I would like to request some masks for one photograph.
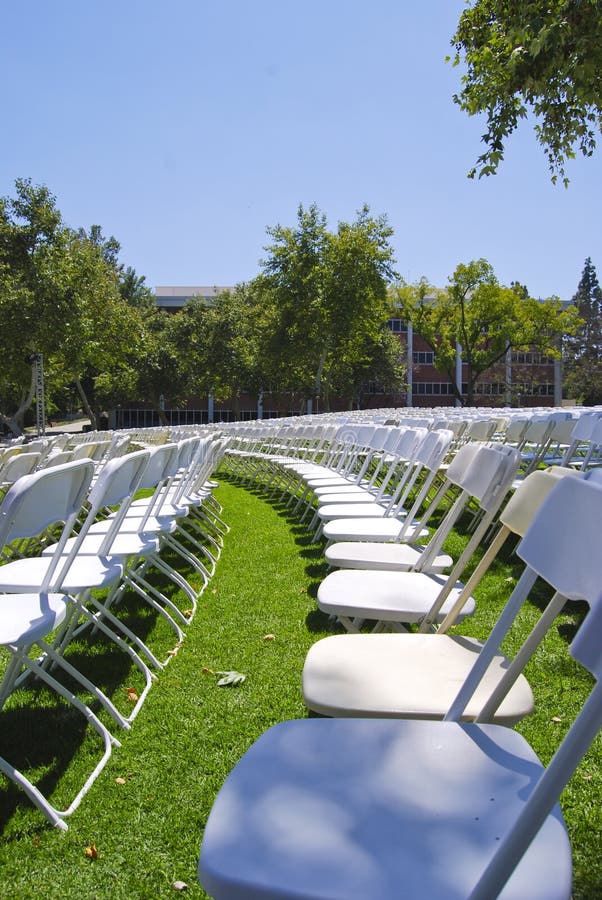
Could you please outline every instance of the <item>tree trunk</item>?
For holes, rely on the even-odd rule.
[[[314,396],[316,400],[320,397],[322,388],[322,376],[328,353],[328,342],[322,349],[319,360],[314,385]]]
[[[78,394],[82,402],[82,406],[86,415],[88,416],[93,430],[97,430],[97,423],[96,416],[91,407],[77,372],[74,375],[74,382]]]
[[[34,371],[32,366],[30,385],[28,390],[23,392],[22,399],[16,411],[10,416],[1,415],[1,420],[10,430],[14,436],[19,436],[23,434],[24,426],[24,420],[25,414],[32,404],[35,393],[35,386]]]

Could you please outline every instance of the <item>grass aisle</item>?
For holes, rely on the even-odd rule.
[[[122,744],[70,822],[66,833],[51,828],[24,798],[8,818],[0,821],[0,897],[7,898],[135,898],[149,899],[178,896],[171,884],[181,880],[189,886],[185,896],[205,897],[195,878],[203,825],[219,787],[233,765],[257,737],[275,721],[306,715],[300,692],[300,674],[307,649],[320,634],[307,630],[306,619],[315,628],[315,601],[310,594],[312,577],[323,571],[318,550],[310,545],[304,530],[281,515],[263,499],[224,483],[218,491],[230,529],[215,576],[199,601],[199,610],[177,655],[159,677],[129,734],[119,734]],[[86,759],[85,744],[74,759],[65,778],[78,787],[94,756]],[[246,681],[238,687],[217,687],[218,675],[209,672],[236,670],[246,675]],[[84,852],[93,841],[99,856],[91,861]],[[90,750],[95,754],[98,744],[90,740]]]

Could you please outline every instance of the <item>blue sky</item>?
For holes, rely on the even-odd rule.
[[[602,154],[569,164],[570,189],[551,185],[546,160],[527,122],[509,144],[499,175],[473,182],[465,176],[481,151],[482,122],[470,119],[451,102],[462,72],[444,61],[463,1],[409,2],[402,0],[201,0],[24,0],[0,4],[0,85],[3,128],[0,143],[0,195],[12,195],[16,177],[27,177],[50,188],[67,224],[76,227],[99,224],[122,243],[121,261],[146,277],[148,285],[236,284],[258,274],[269,225],[294,225],[298,204],[317,203],[333,229],[367,202],[374,214],[386,214],[391,224],[398,271],[411,282],[423,275],[442,287],[459,262],[487,257],[503,284],[518,279],[536,296],[573,296],[587,256],[591,257],[602,279],[601,215],[602,201]]]

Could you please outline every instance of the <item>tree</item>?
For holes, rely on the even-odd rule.
[[[154,313],[142,316],[142,328],[141,339],[130,358],[130,369],[135,367],[136,375],[135,389],[129,394],[150,403],[158,414],[162,424],[168,424],[164,412],[165,405],[172,407],[180,404],[191,391],[191,378],[184,355],[178,325],[179,314],[174,315],[154,309]]]
[[[342,364],[338,369],[335,383],[331,387],[332,391],[346,400],[349,407],[363,408],[366,397],[366,384],[374,381],[383,393],[392,394],[406,388],[407,368],[403,360],[399,340],[387,327],[383,327],[375,334],[361,334],[361,346],[356,347],[356,352],[347,364]]]
[[[17,435],[23,428],[24,416],[32,401],[34,393],[32,368],[29,360],[34,352],[48,355],[61,343],[68,314],[68,305],[65,293],[65,277],[64,256],[69,232],[63,224],[54,198],[45,186],[33,186],[29,179],[18,179],[15,184],[15,197],[0,198],[0,313],[0,352],[2,356],[2,373],[0,377],[0,388],[3,404],[1,420]]]
[[[74,383],[83,406],[94,427],[103,403],[96,395],[96,379],[103,373],[109,373],[115,368],[120,369],[127,358],[136,355],[141,343],[140,315],[120,296],[118,272],[112,261],[107,259],[98,241],[71,231],[64,257],[64,297],[68,310],[60,345],[55,344],[53,356],[61,360]]]
[[[146,284],[145,276],[139,276],[136,272],[134,268],[128,266],[127,268],[120,267],[119,273],[120,275],[119,290],[122,298],[131,306],[139,309],[146,313],[153,313],[156,308],[156,304],[153,292]]]
[[[515,283],[515,288],[501,287],[488,261],[481,259],[457,266],[446,290],[435,290],[423,278],[415,285],[401,284],[396,291],[396,303],[401,313],[433,350],[435,367],[447,375],[454,387],[455,394],[463,405],[474,406],[475,387],[482,374],[503,361],[509,350],[536,350],[549,356],[559,356],[561,338],[574,330],[577,317],[574,310],[563,310],[561,302],[556,297],[542,302],[525,296],[523,286]],[[462,393],[455,381],[457,348],[461,348],[462,360],[466,367],[467,383],[466,395]]]
[[[104,239],[100,226],[75,231],[64,225],[54,198],[45,186],[33,186],[29,179],[18,179],[15,184],[15,197],[0,198],[0,348],[3,362],[0,378],[0,419],[16,434],[23,429],[25,414],[32,402],[34,391],[31,358],[34,353],[43,353],[46,372],[50,373],[48,387],[60,394],[74,386],[93,425],[100,408],[96,388],[97,379],[102,377],[105,396],[111,381],[111,373],[120,369],[122,383],[126,382],[124,370],[131,355],[136,353],[137,341],[142,331],[139,312],[120,294],[121,267],[117,258],[119,245],[115,238]]]
[[[234,290],[220,292],[210,303],[198,298],[190,299],[181,312],[172,317],[178,344],[181,348],[182,365],[187,372],[191,391],[198,394],[211,394],[219,401],[232,399],[237,418],[239,395],[245,390],[259,389],[257,370],[257,318],[256,295],[251,285],[239,285]]]
[[[531,110],[537,119],[534,127],[537,138],[546,153],[553,183],[560,175],[566,186],[565,164],[579,149],[584,156],[591,156],[596,146],[596,137],[602,126],[602,3],[598,0],[474,0],[462,14],[452,41],[456,51],[454,63],[465,62],[467,70],[462,79],[463,88],[453,99],[468,115],[486,114],[487,129],[482,138],[486,147],[469,176],[494,174],[503,158],[506,140]]]
[[[569,395],[578,398],[586,405],[594,405],[602,402],[602,293],[595,268],[589,256],[585,262],[583,272],[576,293],[571,300],[581,320],[581,324],[574,335],[567,337],[564,342],[565,375],[564,380],[565,388]]]
[[[314,204],[307,209],[299,207],[296,228],[275,227],[267,230],[274,241],[268,248],[262,283],[267,301],[273,306],[265,318],[270,322],[270,331],[265,353],[272,362],[272,370],[286,375],[290,388],[300,392],[307,398],[321,398],[328,408],[330,390],[342,370],[347,369],[364,356],[364,337],[375,338],[388,317],[387,283],[395,274],[393,267],[393,252],[389,242],[392,231],[384,217],[373,218],[367,205],[361,209],[352,223],[339,223],[336,233],[328,232],[325,218]]]

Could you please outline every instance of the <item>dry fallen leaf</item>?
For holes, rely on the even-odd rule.
[[[121,785],[127,784],[126,783],[126,779],[122,777],[119,777],[115,778],[115,783]]]
[[[86,847],[85,852],[86,857],[92,859],[96,859],[99,854],[94,842],[91,841],[88,847]]]
[[[592,780],[592,775],[587,773],[584,773],[582,776],[583,779],[588,781],[591,780]]]
[[[128,699],[132,702],[136,702],[139,698],[139,696],[137,692],[134,688],[129,687],[125,689]]]
[[[204,666],[203,668],[202,666],[201,673],[204,674],[210,674],[214,675],[215,671],[208,667]]]
[[[188,609],[183,611],[183,615],[187,617],[187,618],[191,618],[193,616],[194,612],[194,610],[192,609]]]
[[[33,843],[34,848],[37,848],[39,845],[39,836],[38,834],[34,834]]]
[[[271,633],[264,635],[263,638],[264,641],[270,641],[275,640],[275,635]]]
[[[172,883],[172,887],[176,890],[181,891],[185,890],[189,887],[188,886],[185,882],[181,881],[176,881]]]
[[[560,723],[562,722],[562,718],[558,716],[553,716],[551,719],[552,722],[556,723]]]

